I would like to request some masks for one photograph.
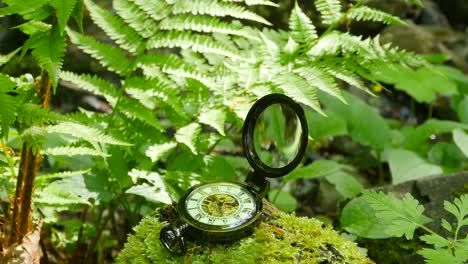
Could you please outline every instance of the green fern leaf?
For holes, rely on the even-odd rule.
[[[162,128],[157,119],[156,113],[143,105],[138,101],[134,99],[130,98],[121,98],[119,103],[118,110],[126,115],[130,118],[135,118],[159,130],[163,129]]]
[[[81,33],[83,33],[84,32],[83,27],[83,9],[84,11],[83,4],[83,0],[77,0],[74,8],[73,9],[72,17],[73,17]]]
[[[155,20],[158,21],[168,16],[171,12],[171,6],[166,1],[162,0],[130,0],[133,2],[142,10],[149,16]]]
[[[307,16],[300,8],[296,0],[295,5],[293,9],[289,18],[289,28],[291,32],[291,35],[294,41],[298,43],[310,45],[318,36],[314,25],[313,25],[311,20]]]
[[[322,23],[325,24],[329,25],[335,23],[337,23],[339,20],[343,15],[342,11],[341,13],[342,8],[341,4],[339,0],[315,0],[315,5],[317,9],[320,13],[322,18]]]
[[[88,170],[70,171],[64,171],[55,173],[45,174],[39,175],[39,176],[35,178],[35,182],[37,185],[41,185],[47,181],[47,180],[56,179],[62,179],[67,177],[71,177],[75,175],[78,175],[87,173],[91,170],[89,168]]]
[[[178,16],[173,16],[163,19],[159,25],[160,29],[167,30],[177,30],[182,31],[187,30],[199,32],[210,33],[219,33],[229,35],[233,35],[245,37],[251,39],[258,39],[257,35],[253,34],[244,27],[231,23],[224,22],[215,17],[209,17],[186,15],[176,15]]]
[[[351,8],[349,12],[347,13],[347,17],[357,21],[369,21],[380,22],[386,24],[391,24],[402,25],[407,24],[399,18],[379,10],[374,9],[366,6],[358,6],[360,7]]]
[[[269,1],[263,0],[223,0],[223,2],[235,2],[244,3],[249,6],[257,5],[261,5],[277,7],[280,6],[277,4]]]
[[[8,137],[8,132],[10,127],[14,122],[16,118],[16,110],[18,106],[18,102],[16,98],[5,93],[0,93],[0,104],[1,108],[0,113],[0,127],[1,129],[0,134],[0,138],[4,137]]]
[[[295,100],[308,106],[323,115],[325,115],[321,109],[320,105],[317,98],[317,93],[316,88],[310,85],[305,79],[298,75],[294,73],[289,72],[287,73],[281,73],[273,77],[272,81],[277,85],[283,90],[285,94],[291,96]]]
[[[208,109],[203,109],[200,113],[200,114],[198,118],[200,123],[201,123],[212,126],[214,128],[222,135],[225,136],[224,127],[225,122],[226,118],[226,113],[223,109],[213,108],[215,107],[211,107]]]
[[[223,17],[230,16],[235,18],[249,20],[258,22],[267,25],[271,25],[271,23],[266,20],[262,17],[248,10],[241,6],[231,3],[219,2],[215,0],[194,0],[192,1],[179,1],[174,5],[172,10],[173,14],[183,14],[190,13],[196,15],[208,15],[218,17]]]
[[[122,76],[128,75],[133,69],[133,63],[127,58],[122,50],[118,48],[111,45],[96,41],[93,37],[88,36],[80,34],[68,28],[67,29],[67,33],[70,38],[71,42],[75,44],[82,50],[86,53],[90,55],[98,61],[101,65],[105,67],[109,70],[117,73]]]
[[[404,234],[407,239],[412,239],[415,229],[425,224],[431,220],[423,215],[424,207],[408,193],[407,193],[402,200],[397,199],[395,196],[381,192],[375,192],[365,191],[363,196],[369,203],[371,207],[375,210],[377,218],[379,218],[381,222],[392,223],[383,231],[386,233],[393,236],[401,236]]]
[[[55,8],[56,12],[57,21],[59,26],[60,32],[61,35],[65,29],[67,22],[70,17],[75,6],[77,0],[54,0],[49,3]]]
[[[189,32],[172,32],[160,33],[149,39],[147,44],[149,48],[164,48],[162,47],[171,48],[178,47],[184,49],[191,49],[196,52],[205,53],[211,53],[233,58],[234,59],[240,59],[245,60],[245,58],[242,58],[236,51],[231,49],[225,45],[221,44],[216,41],[210,36],[204,35],[192,34]]]
[[[70,192],[62,185],[56,182],[55,182],[48,186],[39,192],[36,192],[33,200],[37,207],[44,206],[44,205],[51,206],[63,207],[67,206],[88,205],[92,205],[88,202],[77,195]]]
[[[181,128],[176,132],[175,137],[176,141],[185,145],[195,154],[197,154],[196,143],[197,138],[201,131],[201,126],[197,123],[192,123],[182,128]]]
[[[21,31],[24,33],[28,35],[32,35],[38,33],[50,31],[52,27],[52,25],[45,23],[41,21],[32,20],[25,23],[19,25],[11,28],[22,30]]]
[[[132,28],[127,25],[121,18],[102,8],[97,5],[90,0],[83,0],[90,13],[92,20],[113,40],[122,48],[134,54],[139,53],[144,50],[145,44],[143,38]]]
[[[0,8],[0,16],[18,14],[22,16],[27,20],[35,19],[38,20],[43,20],[38,18],[43,18],[38,15],[37,10],[40,10],[44,6],[48,4],[49,0],[29,0],[26,5],[23,1],[9,0],[1,1],[9,6]]]
[[[136,99],[146,107],[150,109],[154,109],[158,106],[165,106],[171,108],[175,112],[181,115],[183,115],[185,111],[183,106],[180,100],[178,95],[179,91],[175,86],[169,86],[167,83],[163,82],[156,78],[147,78],[133,77],[126,80],[123,86],[126,92],[132,97]]]
[[[56,133],[69,135],[79,139],[94,143],[98,143],[114,145],[118,145],[127,146],[132,145],[125,142],[104,134],[98,129],[86,126],[81,124],[70,122],[61,122],[59,124],[47,127],[47,133]]]
[[[0,66],[4,65],[5,64],[11,60],[21,49],[21,47],[20,47],[15,50],[5,55],[0,54]]]
[[[41,33],[35,37],[36,35],[31,36],[32,41],[31,43],[32,53],[41,66],[47,71],[50,77],[51,81],[55,93],[63,62],[63,58],[65,53],[65,49],[66,45],[65,36],[61,36],[58,27],[54,27],[50,32]]]
[[[337,98],[343,102],[346,103],[345,99],[343,97],[334,77],[330,74],[320,69],[311,67],[302,67],[294,70],[294,72],[298,74],[308,81],[310,85],[319,89]]]
[[[52,148],[47,148],[43,150],[43,154],[55,156],[80,156],[78,155],[93,156],[107,157],[111,155],[109,155],[99,150],[93,149],[94,148],[82,147],[56,147]]]
[[[122,17],[125,22],[136,31],[144,38],[148,38],[152,36],[158,31],[158,26],[153,19],[148,19],[147,14],[142,10],[134,3],[129,0],[114,0],[113,5],[119,16]]]
[[[168,143],[157,144],[149,146],[145,152],[145,155],[150,158],[152,162],[156,162],[157,161],[164,155],[168,152],[176,147],[178,145],[174,142],[166,142]]]
[[[354,73],[351,69],[347,69],[344,65],[340,65],[340,61],[339,63],[328,65],[323,65],[325,66],[323,69],[330,74],[334,76],[334,77],[343,81],[350,85],[360,89],[364,91],[369,92],[369,91],[364,83],[359,76]]]
[[[459,198],[455,198],[453,203],[447,202],[449,201],[444,201],[444,209],[452,214],[456,217],[457,221],[456,229],[454,233],[457,237],[459,231],[463,226],[467,226],[468,224],[468,195],[463,195]]]
[[[69,72],[63,71],[60,76],[62,80],[67,81],[79,87],[80,88],[90,92],[96,95],[103,96],[112,106],[116,103],[118,96],[117,88],[111,83],[98,77],[89,75],[79,75]]]

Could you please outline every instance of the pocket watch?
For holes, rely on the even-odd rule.
[[[182,255],[186,252],[185,241],[189,239],[204,241],[230,241],[242,238],[251,234],[260,219],[262,208],[262,200],[269,191],[269,182],[266,178],[275,178],[283,176],[290,172],[300,163],[307,146],[308,130],[304,112],[301,106],[290,98],[281,94],[270,94],[261,98],[253,104],[246,117],[242,133],[242,142],[245,156],[253,169],[247,176],[245,182],[225,181],[213,181],[196,185],[187,190],[177,203],[176,208],[178,219],[174,224],[170,224],[162,228],[160,232],[160,240],[163,246],[173,254]]]

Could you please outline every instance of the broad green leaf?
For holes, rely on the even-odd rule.
[[[434,144],[428,153],[428,159],[430,163],[433,163],[442,167],[445,173],[449,173],[464,169],[463,168],[464,164],[465,156],[461,150],[455,144],[451,143],[441,142],[437,142],[439,143]]]
[[[285,212],[290,212],[294,211],[297,207],[298,204],[296,199],[288,192],[283,191],[279,189],[271,189],[268,195],[270,201],[272,201],[275,206],[279,209]]]
[[[404,148],[406,149],[418,151],[419,150],[425,150],[424,147],[427,147],[426,141],[428,141],[432,135],[437,135],[445,133],[449,133],[458,128],[464,129],[468,129],[468,124],[465,124],[447,120],[429,119],[423,124],[415,128],[407,128],[401,132],[404,134]]]
[[[171,150],[175,148],[178,145],[174,142],[166,142],[168,143],[157,144],[149,146],[145,152],[146,156],[147,156],[154,162],[158,161],[160,158]]]
[[[347,135],[348,133],[346,120],[338,114],[332,111],[325,111],[326,116],[324,116],[314,112],[305,110],[309,134],[312,138],[317,140],[325,137],[332,136],[336,136]]]
[[[339,171],[326,176],[325,175],[326,180],[333,184],[340,195],[344,198],[354,197],[360,193],[364,190],[364,188],[360,182],[356,180],[353,176],[349,174],[344,172]]]
[[[212,155],[208,155],[203,157],[203,161],[205,165],[203,169],[202,174],[203,180],[235,180],[236,173],[233,167],[221,156]]]
[[[465,95],[462,101],[460,101],[456,109],[456,111],[458,115],[459,120],[463,123],[468,124],[468,95]]]
[[[347,92],[343,91],[343,96],[348,105],[344,104],[332,97],[323,93],[320,93],[320,100],[324,103],[327,110],[335,113],[340,118],[346,120],[347,128],[350,136],[356,141],[361,144],[369,146],[381,152],[382,150],[391,143],[390,129],[384,118],[382,118],[376,110],[357,97]]]
[[[175,139],[180,143],[185,144],[195,155],[197,152],[196,145],[196,141],[201,131],[201,126],[197,123],[192,123],[188,125],[179,129],[175,135]]]
[[[125,153],[122,148],[115,146],[111,146],[107,152],[111,155],[106,159],[107,162],[107,166],[109,170],[109,177],[112,181],[116,181],[120,189],[119,191],[127,188],[132,185],[132,181],[128,174],[128,168],[127,161],[128,157],[125,156]]]
[[[395,184],[417,179],[436,174],[440,174],[443,172],[441,167],[429,163],[420,157],[414,152],[403,149],[392,149],[388,151],[388,161],[390,168],[392,176],[392,183]]]
[[[50,3],[54,8],[56,10],[56,14],[57,20],[60,30],[60,34],[63,34],[64,31],[68,20],[71,15],[74,8],[77,0],[52,0],[54,1],[50,1]]]
[[[112,136],[103,134],[101,130],[91,127],[83,125],[78,123],[68,122],[62,122],[52,126],[47,127],[47,133],[55,133],[64,134],[68,135],[91,142],[108,144],[113,145],[119,145],[128,146],[132,144],[130,144],[114,138]]]
[[[317,160],[309,165],[295,169],[284,178],[284,181],[287,182],[292,180],[303,179],[309,179],[326,176],[332,174],[336,173],[345,168],[349,168],[349,166],[343,165],[331,160]]]
[[[375,192],[365,191],[363,197],[369,204],[375,212],[375,215],[379,221],[387,222],[387,224],[382,231],[391,236],[395,236],[399,237],[403,235],[408,239],[412,239],[415,229],[429,222],[429,218],[423,215],[424,207],[408,193],[401,200],[390,194],[386,194],[382,192]]]
[[[394,84],[396,88],[407,93],[417,101],[421,103],[429,103],[433,102],[438,94],[447,95],[453,95],[458,93],[456,83],[448,77],[442,72],[433,67],[422,67],[416,70],[413,70],[405,66],[392,64],[383,64],[379,67],[376,67],[376,72],[373,73],[377,78],[377,80],[392,84]]]
[[[384,231],[386,226],[390,224],[390,220],[383,221],[375,216],[376,212],[372,208],[367,200],[362,197],[352,199],[349,203],[346,204],[341,213],[340,220],[341,226],[348,232],[358,236],[368,238],[375,239],[388,238],[392,236],[388,234]]]
[[[453,129],[453,139],[456,144],[468,159],[468,134],[466,134],[463,130],[459,129],[455,129],[454,131]]]

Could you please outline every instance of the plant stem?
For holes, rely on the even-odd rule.
[[[38,172],[41,156],[38,149],[32,149],[29,144],[29,142],[24,142],[22,147],[20,163],[16,186],[15,196],[13,200],[14,205],[12,215],[10,233],[6,242],[6,248],[16,243],[20,243],[28,232],[30,228],[29,223],[31,223],[31,213],[32,197],[34,186],[34,180]],[[40,105],[44,108],[48,108],[51,91],[51,85],[48,73],[42,70],[41,79],[36,88],[37,95],[41,98]]]

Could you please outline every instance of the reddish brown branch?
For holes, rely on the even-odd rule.
[[[38,172],[41,159],[41,155],[39,154],[39,150],[35,149],[36,150],[31,149],[29,142],[24,142],[22,147],[20,164],[16,187],[15,196],[13,200],[13,211],[10,219],[11,223],[10,233],[4,247],[8,247],[16,243],[21,243],[25,235],[30,231],[32,222],[31,215],[32,196],[34,187],[34,180]],[[48,108],[50,99],[51,87],[49,77],[46,71],[43,71],[41,75],[41,80],[38,84],[36,90],[37,94],[40,98],[40,105],[45,108]]]

